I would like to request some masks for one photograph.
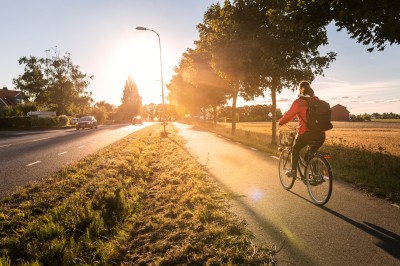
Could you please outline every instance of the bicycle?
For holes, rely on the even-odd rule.
[[[291,170],[291,157],[296,131],[296,130],[290,128],[290,130],[283,130],[279,132],[280,145],[278,149],[281,152],[279,160],[279,173],[280,181],[285,190],[290,190],[293,186],[296,180],[301,180],[307,187],[308,192],[313,202],[317,205],[323,205],[327,203],[331,197],[333,176],[331,167],[328,159],[331,157],[329,153],[321,151],[312,151],[312,147],[318,145],[319,141],[315,141],[306,146],[306,152],[303,160],[300,156],[297,168],[297,177],[289,177],[285,175],[286,171]]]

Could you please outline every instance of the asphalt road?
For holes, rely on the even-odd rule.
[[[60,130],[36,131],[0,131],[0,198],[10,193],[34,180],[43,178],[67,165],[77,161],[94,152],[150,124],[146,122],[143,126],[124,124],[126,125],[118,125],[100,126],[96,129],[91,130],[87,129],[78,131],[74,129]]]
[[[279,265],[400,265],[400,210],[399,206],[381,199],[374,198],[342,182],[334,180],[333,194],[329,202],[323,207],[318,207],[311,202],[305,185],[297,181],[291,191],[285,191],[281,186],[278,175],[278,159],[270,154],[252,149],[238,143],[232,142],[212,133],[194,130],[189,126],[182,124],[175,123],[181,134],[187,141],[187,146],[192,154],[197,157],[199,162],[205,166],[211,174],[232,199],[232,210],[239,216],[247,221],[249,229],[254,233],[256,242],[271,245],[283,246],[281,251],[276,255]]]

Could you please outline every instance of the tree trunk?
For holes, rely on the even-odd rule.
[[[276,124],[277,120],[276,113],[276,99],[277,83],[275,79],[273,79],[271,89],[272,108],[272,138],[271,143],[272,145],[276,145],[277,144],[276,131]]]
[[[232,102],[232,124],[231,135],[234,135],[236,130],[236,106],[238,94],[238,88],[236,87],[235,86],[234,90]]]
[[[213,117],[214,127],[216,127],[217,123],[217,114],[218,112],[217,107],[215,104],[213,107],[213,113],[214,113]]]

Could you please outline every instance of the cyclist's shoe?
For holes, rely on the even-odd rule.
[[[295,170],[288,170],[290,171],[286,171],[285,174],[288,178],[289,177],[296,178],[297,174],[297,171]]]

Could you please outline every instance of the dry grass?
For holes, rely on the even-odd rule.
[[[89,157],[77,163],[23,189],[0,201],[0,265],[183,265],[275,265],[272,251],[265,247],[255,247],[251,241],[252,237],[244,223],[229,211],[227,197],[215,183],[188,153],[173,127],[168,126],[169,138],[160,138],[161,126],[156,125],[139,131]]]
[[[368,147],[372,150],[381,151],[385,151],[395,156],[400,156],[400,123],[370,122],[333,122],[334,128],[327,132],[327,139],[326,144],[330,144],[340,142],[344,145],[350,147],[355,147],[364,146]],[[266,143],[270,138],[272,130],[272,123],[268,122],[263,123],[237,123],[237,129],[246,132],[259,133]],[[218,125],[224,128],[228,129],[232,128],[230,123],[219,123]],[[295,127],[297,123],[289,123],[290,126]]]

